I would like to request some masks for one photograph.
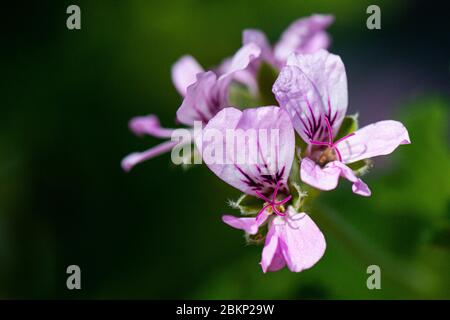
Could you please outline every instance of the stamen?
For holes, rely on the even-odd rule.
[[[334,145],[336,145],[346,139],[354,135],[355,135],[354,131],[353,133],[351,133],[339,139],[335,142],[334,141]]]
[[[271,206],[271,204],[268,204],[264,206],[258,213],[256,217],[256,220],[260,219],[259,218],[264,212],[267,208]]]
[[[266,201],[267,202],[271,202],[271,200],[264,196],[264,195],[257,191],[255,191],[258,197]]]
[[[277,210],[275,206],[272,207],[272,208],[277,215],[282,216],[286,216],[286,214],[285,213],[281,213],[281,212]]]
[[[327,142],[320,142],[312,140],[310,140],[310,143],[316,145],[330,146],[329,145],[329,143]]]
[[[280,181],[278,181],[275,189],[273,193],[272,200],[272,202],[275,202],[276,198],[276,196],[278,192],[280,185]]]
[[[291,195],[280,201],[276,202],[276,197],[281,185],[281,181],[278,181],[276,186],[272,195],[272,199],[271,200],[258,191],[256,191],[257,196],[267,202],[267,203],[258,213],[256,217],[257,221],[261,215],[270,207],[274,213],[280,216],[286,216],[286,214],[279,211],[279,210],[275,207],[280,206],[289,201],[292,197]]]
[[[292,197],[290,194],[289,196],[282,200],[278,202],[275,202],[275,205],[279,206],[282,205],[290,200]]]
[[[332,129],[330,123],[327,116],[326,118],[325,116],[325,119],[328,131],[329,141],[329,143],[330,147],[333,143],[333,138]]]
[[[343,162],[342,161],[342,157],[337,147],[334,145],[333,148],[335,152],[339,159],[339,161]]]

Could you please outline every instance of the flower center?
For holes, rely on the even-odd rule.
[[[337,160],[342,161],[342,157],[336,145],[355,134],[356,133],[351,133],[341,138],[334,142],[333,141],[333,135],[332,128],[329,121],[327,117],[324,118],[326,123],[328,134],[328,142],[315,141],[311,139],[310,142],[313,145],[324,146],[328,147],[320,154],[318,161],[319,165],[323,166],[329,162]]]
[[[277,201],[276,198],[280,187],[281,181],[278,181],[275,189],[271,197],[272,198],[269,198],[265,196],[261,193],[257,191],[256,192],[257,196],[261,199],[265,201],[263,208],[260,210],[256,217],[257,220],[266,210],[269,214],[275,213],[277,215],[281,216],[285,216],[286,215],[285,211],[284,204],[289,201],[292,197],[291,195],[287,196],[287,197],[280,201]]]
[[[330,162],[334,161],[338,159],[337,154],[333,148],[329,147],[327,147],[320,155],[317,161],[319,165],[323,167],[325,165]]]

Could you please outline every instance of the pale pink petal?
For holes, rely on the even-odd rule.
[[[352,191],[357,194],[367,197],[371,195],[371,192],[368,186],[361,179],[356,176],[352,169],[347,166],[341,162],[337,161],[335,161],[327,165],[339,168],[340,168],[341,172],[341,174],[340,175],[348,180],[353,183],[352,187]]]
[[[256,95],[258,92],[258,86],[256,76],[257,69],[252,66],[257,60],[256,58],[246,69],[238,71],[233,74],[233,80],[242,84],[246,86],[252,94]],[[227,58],[220,64],[216,71],[219,76],[225,73],[227,73],[230,67],[232,58]]]
[[[197,74],[197,81],[188,87],[186,95],[180,107],[177,111],[177,118],[179,122],[192,127],[195,121],[201,121],[205,123],[215,115],[218,111],[227,106],[227,101],[224,96],[220,95],[217,84],[217,76],[212,71],[208,71]]]
[[[326,166],[322,168],[312,160],[308,158],[304,158],[301,162],[301,167],[300,172],[301,180],[309,185],[321,190],[330,190],[335,189],[338,183],[339,177],[341,172],[340,168],[333,166]]]
[[[124,171],[129,171],[137,164],[145,161],[167,152],[171,150],[174,146],[179,143],[176,141],[167,141],[145,151],[141,152],[136,152],[128,155],[122,160],[121,165]]]
[[[324,108],[320,94],[305,73],[295,66],[285,66],[281,71],[272,89],[275,96],[281,107],[286,110],[290,117],[293,125],[298,134],[302,137],[305,142],[309,143],[311,139],[316,139],[324,130],[320,131],[323,126],[322,115],[324,112]]]
[[[262,256],[260,264],[264,273],[268,271],[277,271],[283,268],[287,264],[282,253],[278,237],[274,228],[270,228],[266,236],[265,244],[262,252]]]
[[[172,67],[171,74],[174,85],[178,91],[182,96],[185,96],[186,92],[188,86],[192,84],[196,81],[196,75],[199,73],[204,71],[200,64],[191,56],[187,55],[180,58]]]
[[[255,43],[249,43],[241,48],[234,56],[223,74],[218,79],[216,74],[212,71],[197,73],[195,83],[191,84],[187,89],[186,95],[180,107],[177,112],[177,118],[179,122],[187,125],[192,126],[195,121],[200,121],[206,123],[222,109],[229,106],[228,97],[228,93],[229,85],[236,73],[246,69],[252,60],[256,59],[261,54],[261,50]]]
[[[371,192],[367,185],[359,178],[355,174],[349,167],[339,161],[328,162],[324,167],[321,167],[312,160],[308,158],[304,158],[301,163],[301,168],[300,173],[302,181],[318,189],[328,191],[336,188],[339,180],[341,176],[353,183],[352,189],[354,193],[364,196],[370,196]]]
[[[314,49],[328,49],[329,41],[318,42],[316,35],[324,32],[324,30],[330,26],[334,20],[334,17],[330,15],[320,15],[316,14],[311,16],[294,21],[283,33],[279,41],[274,48],[274,53],[277,60],[282,64],[283,64],[291,53],[310,53]]]
[[[234,108],[225,108],[209,121],[202,132],[202,136],[196,137],[197,150],[201,150],[203,160],[206,164],[218,177],[246,194],[256,195],[256,191],[264,193],[275,187],[278,182],[286,183],[294,157],[295,138],[293,129],[288,115],[281,108],[269,106],[241,111]],[[213,150],[214,158],[208,159],[207,150]],[[217,132],[219,137],[212,139],[208,134]]]
[[[321,231],[309,216],[305,213],[298,213],[290,206],[288,209],[288,215],[284,217],[277,216],[273,220],[270,227],[274,229],[279,239],[279,244],[289,269],[293,272],[300,272],[311,267],[320,260],[324,253],[326,248],[326,241]]]
[[[300,53],[313,53],[321,49],[327,49],[330,45],[331,41],[330,37],[328,33],[324,31],[317,33],[311,37],[307,43],[303,48]]]
[[[247,233],[253,235],[257,233],[258,231],[259,226],[261,226],[267,219],[267,214],[263,214],[258,217],[259,218],[251,217],[237,217],[229,215],[226,215],[222,216],[222,221],[232,227],[238,229],[243,230]]]
[[[131,131],[135,134],[139,136],[148,135],[156,137],[165,138],[171,137],[171,135],[175,129],[162,128],[158,119],[156,115],[148,115],[146,116],[141,116],[132,118],[129,123],[129,127]]]
[[[246,69],[252,60],[256,59],[260,56],[261,52],[261,48],[254,43],[248,43],[238,50],[232,59],[226,72],[220,76],[219,81],[224,81],[234,73],[242,70]]]
[[[225,215],[223,216],[222,217],[222,221],[232,227],[238,229],[243,230],[249,234],[256,234],[258,231],[258,225],[255,217],[243,217],[245,218],[236,217],[229,215]]]
[[[247,29],[243,31],[243,44],[245,45],[250,43],[254,43],[261,49],[261,53],[260,57],[266,61],[273,64],[275,63],[275,61],[270,44],[266,36],[262,31],[255,29]]]
[[[410,139],[407,130],[402,123],[391,120],[385,120],[364,127],[356,131],[354,135],[337,144],[337,147],[342,157],[343,163],[352,163],[362,159],[371,158],[377,156],[390,154],[392,152],[401,144],[410,144]]]
[[[314,88],[318,91],[322,101],[322,118],[327,117],[331,125],[334,136],[336,135],[345,116],[348,104],[348,100],[347,79],[344,64],[339,56],[332,54],[325,50],[319,50],[312,54],[294,54],[289,57],[287,65],[294,66],[300,69],[313,84]],[[322,121],[321,131],[315,140],[321,141],[329,137],[325,122]],[[303,112],[309,112],[308,108],[303,110]]]

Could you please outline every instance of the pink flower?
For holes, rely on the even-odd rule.
[[[257,91],[256,73],[260,62],[264,60],[279,68],[285,64],[288,54],[294,52],[302,53],[313,52],[318,49],[328,47],[330,42],[329,36],[324,30],[332,23],[334,18],[329,15],[312,15],[312,16],[300,19],[291,24],[282,35],[280,40],[272,50],[265,34],[258,30],[245,30],[243,34],[243,47],[231,58],[227,59],[214,71],[205,71],[199,63],[192,57],[187,55],[180,58],[172,68],[172,80],[177,90],[183,97],[183,101],[176,114],[178,122],[191,127],[195,121],[200,121],[204,124],[222,109],[231,106],[228,98],[230,83],[234,80],[245,84],[254,95]],[[169,139],[174,129],[162,128],[155,114],[132,118],[128,127],[137,135],[147,135]],[[125,171],[129,171],[137,164],[169,151],[181,141],[167,141],[142,152],[135,152],[125,157],[122,161],[122,167]],[[183,141],[183,143],[191,143],[191,141]]]
[[[234,55],[229,67],[225,72],[219,75],[212,71],[200,72],[196,74],[196,81],[191,84],[187,87],[183,102],[177,112],[177,117],[178,121],[188,126],[192,126],[194,121],[201,121],[205,123],[219,112],[222,108],[230,106],[228,98],[228,90],[234,74],[247,68],[251,61],[259,57],[261,50],[255,43],[250,43],[245,45]],[[191,68],[191,63],[181,61],[174,66],[172,74],[175,83],[182,83],[186,78],[186,74]],[[185,85],[189,82],[185,80]]]
[[[331,42],[330,37],[325,30],[333,23],[334,17],[330,15],[315,14],[308,17],[301,18],[293,22],[282,34],[278,42],[272,47],[264,32],[257,29],[247,29],[243,31],[242,40],[244,46],[254,42],[261,50],[260,56],[252,61],[248,68],[239,72],[234,75],[234,79],[244,84],[253,92],[257,92],[258,88],[256,77],[261,62],[264,61],[279,69],[285,65],[288,57],[291,53],[311,53],[321,49],[327,49]],[[226,72],[230,67],[231,59],[226,59],[219,68],[220,72]]]
[[[238,163],[231,161],[225,161],[217,163],[204,162],[219,178],[248,195],[258,197],[264,201],[258,214],[252,217],[235,217],[227,215],[223,216],[223,221],[232,227],[243,230],[248,234],[255,235],[261,227],[267,225],[268,230],[262,255],[261,265],[264,272],[278,270],[287,265],[291,271],[298,272],[311,267],[323,256],[326,246],[324,236],[307,214],[303,213],[297,213],[290,203],[291,197],[287,181],[294,158],[295,144],[295,134],[288,113],[277,107],[269,106],[241,111],[234,108],[226,108],[222,110],[208,122],[203,131],[213,130],[225,136],[227,132],[238,133],[249,129],[264,130],[276,130],[278,137],[277,142],[263,141],[258,135],[255,142],[259,159],[253,163]],[[227,140],[206,139],[202,136],[196,136],[196,147],[203,152],[207,150],[225,150],[224,160],[235,159],[236,153],[248,153],[251,141],[242,138],[239,143],[229,148]]]
[[[353,192],[365,196],[370,196],[371,192],[366,184],[346,165],[364,159],[376,156],[389,154],[401,144],[409,144],[410,140],[406,128],[399,122],[391,120],[382,121],[369,125],[335,141],[334,137],[338,131],[345,116],[348,102],[347,91],[347,82],[345,68],[339,56],[331,54],[325,50],[320,50],[312,54],[294,54],[290,56],[273,87],[273,91],[281,107],[287,111],[297,132],[308,145],[305,156],[301,161],[301,168],[300,172],[302,181],[321,190],[330,190],[336,188],[340,175],[353,183]]]
[[[261,58],[274,65],[280,67],[284,66],[289,55],[293,53],[312,53],[320,49],[325,49],[329,47],[331,41],[329,36],[325,31],[333,22],[335,18],[331,15],[326,15],[317,14],[302,18],[295,21],[283,32],[278,42],[272,48],[266,36],[262,31],[254,29],[248,29],[243,31],[243,44],[254,43],[258,45],[262,51]]]
[[[205,124],[218,112],[223,108],[229,106],[228,97],[229,86],[235,73],[245,69],[251,61],[259,56],[261,51],[255,44],[251,43],[242,47],[234,56],[227,71],[219,76],[213,71],[204,71],[192,56],[184,56],[177,61],[172,68],[172,80],[176,88],[183,97],[183,101],[177,112],[177,121],[188,126],[193,126],[194,121],[200,121]],[[167,129],[161,127],[157,117],[153,115],[132,118],[129,125],[131,131],[137,135],[148,135],[161,138],[170,138],[175,129]],[[170,140],[142,152],[135,152],[125,157],[122,161],[122,167],[125,171],[129,171],[137,164],[169,151],[181,141],[176,141]],[[183,143],[190,143],[193,141],[183,141]]]

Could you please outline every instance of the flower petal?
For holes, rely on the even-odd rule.
[[[324,253],[326,248],[326,241],[321,231],[309,216],[305,213],[298,213],[290,206],[288,209],[288,215],[284,217],[277,216],[273,220],[270,228],[274,228],[275,232],[278,236],[281,249],[285,260],[290,270],[294,272],[300,272],[311,267],[320,260]]]
[[[200,121],[206,123],[218,112],[225,107],[229,107],[228,96],[228,91],[229,85],[232,80],[235,73],[246,69],[252,60],[257,58],[261,54],[261,50],[255,43],[249,43],[241,48],[234,56],[222,75],[218,78],[216,74],[212,71],[197,73],[197,78],[196,82],[187,87],[187,91],[181,106],[177,111],[177,118],[179,122],[191,126],[193,125],[194,121]]]
[[[267,218],[267,214],[263,214],[258,217],[259,218],[253,217],[237,217],[229,215],[226,215],[222,216],[222,221],[232,227],[238,229],[243,230],[247,233],[253,235],[257,233],[260,225],[261,225],[265,222]]]
[[[205,123],[227,104],[225,97],[221,96],[218,91],[217,80],[216,74],[211,71],[208,71],[197,74],[197,81],[188,87],[186,95],[180,107],[177,111],[177,118],[179,122],[192,127],[195,121],[201,121]]]
[[[202,132],[201,136],[196,137],[197,150],[201,150],[203,160],[210,169],[221,179],[245,193],[251,195],[256,195],[256,191],[264,193],[274,188],[279,180],[285,185],[293,161],[295,141],[294,131],[288,116],[283,110],[277,107],[269,106],[241,111],[234,108],[225,108],[209,121]],[[214,153],[214,157],[208,157]]]
[[[178,91],[182,96],[185,96],[187,87],[195,82],[197,78],[196,77],[197,74],[204,71],[198,62],[192,56],[186,55],[180,58],[172,67],[171,74],[174,85]]]
[[[258,225],[255,217],[246,217],[242,218],[236,217],[229,215],[225,215],[222,217],[222,221],[232,227],[238,229],[243,230],[248,233],[253,235],[257,233],[258,231]]]
[[[169,151],[180,142],[174,141],[167,141],[160,144],[145,151],[141,152],[137,152],[130,154],[123,159],[121,163],[122,169],[127,172],[131,170],[134,166],[140,163],[155,157],[159,155]]]
[[[322,31],[313,35],[305,45],[299,53],[312,53],[317,51],[321,49],[326,49],[330,46],[331,42],[331,41],[330,37],[328,33],[324,31]]]
[[[319,131],[322,127],[322,121],[321,119],[324,107],[319,93],[310,80],[297,66],[285,66],[281,71],[274,85],[272,90],[280,106],[286,110],[290,117],[293,125],[298,134],[302,137],[305,142],[309,143],[311,139],[315,139],[319,133]]]
[[[303,158],[301,165],[301,170],[300,172],[302,181],[318,189],[328,191],[336,188],[340,177],[341,176],[353,183],[352,189],[354,193],[364,196],[370,196],[371,192],[367,185],[359,178],[355,174],[352,170],[340,161],[334,161],[327,164],[323,167],[321,167],[312,160],[308,158]]]
[[[400,144],[410,144],[410,139],[407,130],[402,123],[391,120],[385,120],[364,127],[354,132],[355,134],[341,142],[337,146],[344,163],[352,163],[356,161],[381,155],[386,155],[392,153]]]
[[[256,71],[257,69],[252,66],[256,60],[254,60],[249,67],[243,70],[237,71],[233,76],[233,80],[242,84],[246,86],[254,96],[258,93],[258,86],[256,76]],[[227,58],[221,63],[217,69],[217,74],[220,75],[227,73],[230,68],[232,58]]]
[[[335,167],[340,168],[341,172],[340,175],[348,180],[353,183],[352,188],[353,192],[360,195],[365,196],[367,197],[371,195],[371,192],[369,188],[366,183],[364,183],[361,179],[356,176],[352,169],[347,166],[341,162],[337,161],[332,162],[328,165]]]
[[[279,41],[274,48],[274,52],[276,59],[282,63],[285,62],[289,55],[294,52],[301,53],[309,53],[313,52],[317,49],[326,49],[329,44],[329,39],[327,42],[322,35],[319,43],[317,34],[323,34],[325,29],[329,27],[334,22],[334,17],[330,15],[312,15],[312,16],[300,19],[293,22],[283,33]]]
[[[260,56],[261,52],[261,48],[256,44],[252,42],[247,44],[246,44],[236,52],[230,63],[226,72],[220,76],[219,81],[224,81],[230,77],[234,73],[246,69],[250,63],[252,61]]]
[[[298,67],[313,84],[314,88],[318,91],[322,101],[322,113],[323,117],[327,117],[331,125],[334,135],[336,135],[345,116],[348,104],[348,100],[347,79],[344,64],[339,56],[332,54],[325,50],[319,50],[312,54],[297,54],[289,56],[287,64]],[[321,131],[316,139],[320,141],[329,136],[324,122],[322,122]],[[303,110],[304,113],[310,110]]]
[[[270,63],[275,63],[274,57],[272,51],[270,44],[266,36],[262,31],[255,29],[247,29],[243,31],[243,44],[245,45],[251,43],[253,43],[257,45],[261,50],[261,52],[260,57]]]
[[[283,268],[287,264],[283,256],[279,243],[279,239],[274,228],[270,228],[266,236],[265,244],[262,252],[262,256],[260,264],[264,273],[268,271],[277,271]]]
[[[341,172],[340,168],[333,166],[329,166],[327,165],[323,168],[322,168],[312,160],[308,158],[304,158],[301,162],[301,166],[300,173],[302,181],[318,189],[328,191],[336,188],[339,178]]]
[[[174,129],[161,128],[159,120],[157,116],[153,115],[148,115],[146,116],[141,116],[132,118],[129,123],[129,127],[132,132],[136,135],[140,136],[147,135],[163,138],[170,138],[174,130]]]

